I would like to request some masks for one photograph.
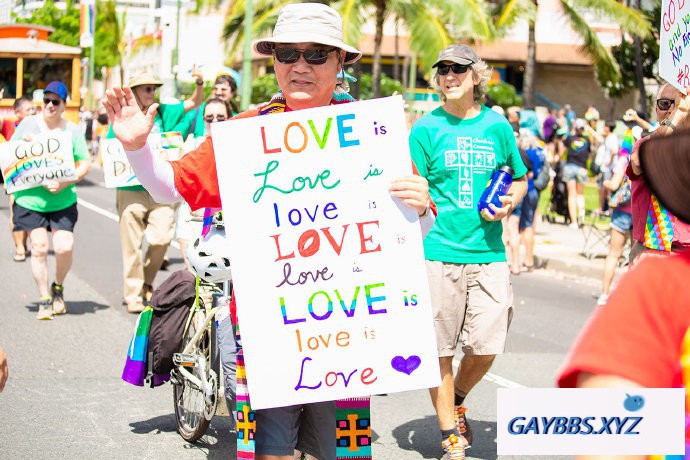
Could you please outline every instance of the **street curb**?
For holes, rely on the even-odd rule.
[[[540,256],[537,249],[535,249],[535,258],[539,260],[538,267],[570,275],[581,276],[601,280],[603,272],[603,261],[597,258],[590,261],[581,256],[583,260],[574,260],[570,258],[562,258],[550,256]],[[593,266],[594,263],[598,263],[601,266],[597,267]]]

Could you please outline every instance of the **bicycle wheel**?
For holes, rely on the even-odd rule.
[[[215,412],[217,403],[218,385],[217,372],[211,367],[216,353],[212,325],[205,329],[192,353],[207,362],[206,375],[202,375],[201,369],[198,365],[192,368],[186,368],[201,380],[210,382],[213,391],[209,401],[205,399],[204,390],[178,372],[175,384],[173,382],[175,414],[179,433],[186,441],[193,443],[202,437],[205,433]],[[193,316],[192,320],[183,340],[183,349],[187,345],[199,329],[204,326],[204,315],[203,311],[196,311]]]

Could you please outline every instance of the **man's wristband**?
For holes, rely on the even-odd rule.
[[[669,134],[674,132],[676,127],[672,122],[665,120],[663,120],[659,125],[657,129],[654,132],[658,135],[662,136],[665,134]],[[670,132],[662,130],[663,126],[669,128]]]
[[[199,82],[197,80],[196,84],[197,86],[201,86],[205,83],[203,81]]]
[[[667,118],[668,119],[663,120],[661,124],[671,128],[672,132],[676,130],[676,125],[674,124]]]
[[[427,201],[426,207],[424,212],[420,215],[419,214],[419,218],[421,218],[425,217],[429,214],[430,210],[430,201]]]

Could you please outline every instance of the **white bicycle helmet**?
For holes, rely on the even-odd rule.
[[[215,283],[220,283],[231,279],[230,261],[227,252],[226,234],[224,228],[220,226],[213,226],[205,237],[199,237],[187,248],[187,258],[192,268],[198,276],[208,282]]]

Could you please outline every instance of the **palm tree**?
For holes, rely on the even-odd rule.
[[[410,48],[418,57],[418,62],[425,68],[435,61],[439,51],[456,40],[448,30],[451,23],[457,31],[470,31],[470,36],[482,39],[487,39],[493,36],[493,27],[490,20],[488,5],[484,0],[342,0],[335,2],[328,2],[342,15],[344,40],[349,43],[359,44],[362,28],[366,21],[373,18],[375,23],[374,51],[372,69],[373,91],[375,97],[380,96],[381,65],[381,46],[384,22],[392,14],[408,29],[410,36]],[[224,30],[224,37],[228,43],[228,56],[233,56],[241,48],[246,32],[243,25],[246,4],[245,0],[237,0],[227,12]],[[262,0],[254,2],[254,21],[252,36],[257,37],[270,33],[275,24],[279,10],[291,1]]]
[[[619,66],[609,50],[600,41],[596,33],[589,25],[583,13],[590,12],[600,17],[608,18],[613,24],[619,24],[622,31],[644,38],[651,34],[651,26],[646,15],[638,10],[627,7],[616,0],[559,0],[560,7],[570,26],[584,40],[581,49],[592,58],[597,75],[600,81],[617,81],[621,76]],[[538,6],[537,0],[508,0],[510,1],[497,3],[495,13],[497,30],[504,31],[511,27],[520,19],[527,19],[530,29],[528,49],[533,51],[536,47],[534,30],[536,26],[536,13]],[[528,53],[528,59],[525,66],[525,77],[523,91],[523,101],[526,106],[534,105],[534,84],[536,64],[535,53]]]
[[[380,97],[381,57],[381,44],[383,36],[383,26],[386,19],[392,17],[401,22],[409,32],[409,45],[412,52],[416,54],[422,68],[426,68],[434,62],[440,50],[456,41],[450,29],[468,31],[475,37],[486,40],[493,36],[493,28],[490,21],[488,5],[484,0],[341,0],[333,5],[342,15],[345,38],[353,43],[359,43],[363,24],[373,16],[375,25],[374,48],[372,69],[373,91],[374,97]]]

